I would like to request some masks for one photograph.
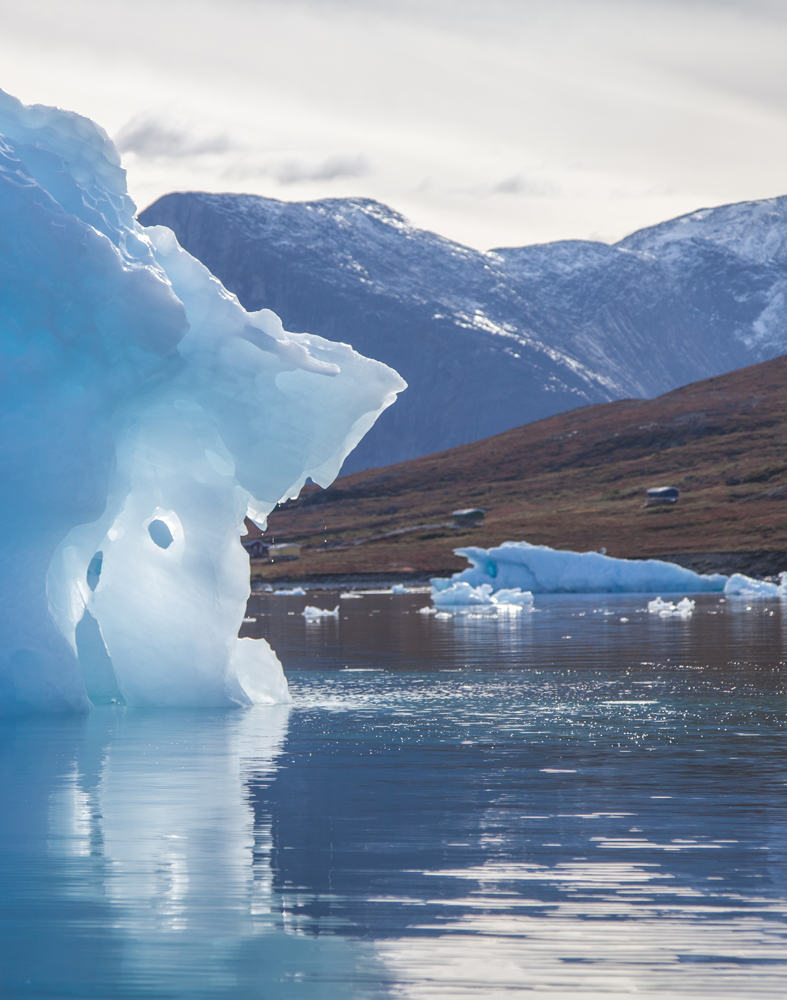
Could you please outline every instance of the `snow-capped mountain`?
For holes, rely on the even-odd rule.
[[[308,203],[288,203],[256,196],[177,193],[163,197],[139,215],[143,225],[169,225],[187,250],[202,260],[249,309],[271,308],[280,315],[287,330],[311,332],[345,342],[399,370],[411,386],[380,419],[345,465],[345,472],[391,463],[475,440],[574,407],[626,397],[651,397],[687,383],[787,353],[787,197],[707,209],[635,233],[615,245],[577,240],[478,252],[417,228],[386,206],[368,199],[330,199]]]

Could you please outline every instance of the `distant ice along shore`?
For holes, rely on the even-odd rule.
[[[494,548],[467,547],[454,549],[455,553],[468,559],[472,566],[448,578],[433,578],[432,595],[435,606],[482,604],[501,602],[523,605],[528,603],[525,593],[593,593],[692,594],[713,592],[757,598],[787,596],[787,574],[783,574],[779,584],[755,579],[743,575],[699,574],[674,563],[654,559],[636,560],[614,558],[598,552],[573,552],[522,542],[505,542]]]

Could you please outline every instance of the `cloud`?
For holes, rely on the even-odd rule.
[[[121,128],[115,137],[115,143],[120,154],[133,153],[148,159],[176,159],[198,155],[227,153],[236,148],[230,138],[223,134],[201,137],[196,135],[188,129],[152,115],[137,115]]]
[[[285,186],[314,182],[328,182],[339,179],[360,177],[370,174],[371,168],[368,160],[364,154],[346,155],[330,155],[320,160],[311,160],[291,158],[262,162],[254,156],[247,156],[236,159],[224,172],[224,177],[231,180],[252,179],[256,177],[270,177],[280,185]]]
[[[501,181],[491,187],[491,193],[514,194],[522,193],[525,189],[525,184],[523,180],[520,176],[512,176]]]
[[[268,171],[280,184],[285,185],[314,181],[327,181],[343,178],[352,178],[364,176],[370,172],[370,167],[366,159],[362,154],[352,156],[331,156],[316,164],[309,164],[295,160],[286,161]]]
[[[520,195],[528,197],[551,197],[558,193],[558,188],[554,183],[526,178],[519,174],[506,177],[499,181],[475,185],[467,189],[470,193],[483,196],[494,195]]]
[[[287,198],[361,194],[388,203],[420,224],[480,248],[583,236],[595,230],[616,237],[698,207],[783,194],[787,156],[787,75],[784,70],[787,24],[786,0],[528,0],[76,0],[7,2],[0,42],[3,87],[26,101],[74,107],[110,129],[127,161],[130,193],[142,204],[172,190],[236,190]]]

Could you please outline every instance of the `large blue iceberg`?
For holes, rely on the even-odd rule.
[[[405,384],[395,372],[339,343],[284,330],[278,317],[267,309],[251,314],[164,228],[139,226],[116,149],[104,131],[88,119],[59,109],[24,105],[0,90],[0,400],[2,480],[0,530],[0,710],[81,710],[91,702],[223,706],[287,701],[287,686],[278,660],[263,640],[237,639],[249,591],[249,564],[238,538],[246,515],[261,525],[277,502],[297,494],[307,477],[325,487],[336,477],[343,460]]]
[[[598,552],[577,552],[523,542],[505,542],[494,548],[467,547],[455,549],[455,553],[467,558],[472,566],[448,578],[436,578],[432,580],[435,603],[448,603],[440,595],[462,582],[474,588],[489,585],[492,592],[513,588],[534,593],[685,593],[723,592],[729,578],[722,574],[701,575],[672,563],[654,559],[632,560],[610,557]],[[771,585],[774,597],[778,589]]]

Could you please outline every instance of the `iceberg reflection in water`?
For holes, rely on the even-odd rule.
[[[717,595],[699,598],[690,619],[651,616],[642,596],[537,599],[532,615],[439,619],[418,613],[425,595],[373,595],[340,603],[340,616],[309,625],[300,613],[308,603],[336,604],[330,594],[254,597],[244,632],[269,638],[287,668],[295,705],[234,711],[98,709],[88,719],[21,718],[0,723],[0,993],[5,998],[331,998],[495,998],[546,993],[553,997],[782,997],[787,983],[784,639],[787,615],[779,602],[720,602]]]

